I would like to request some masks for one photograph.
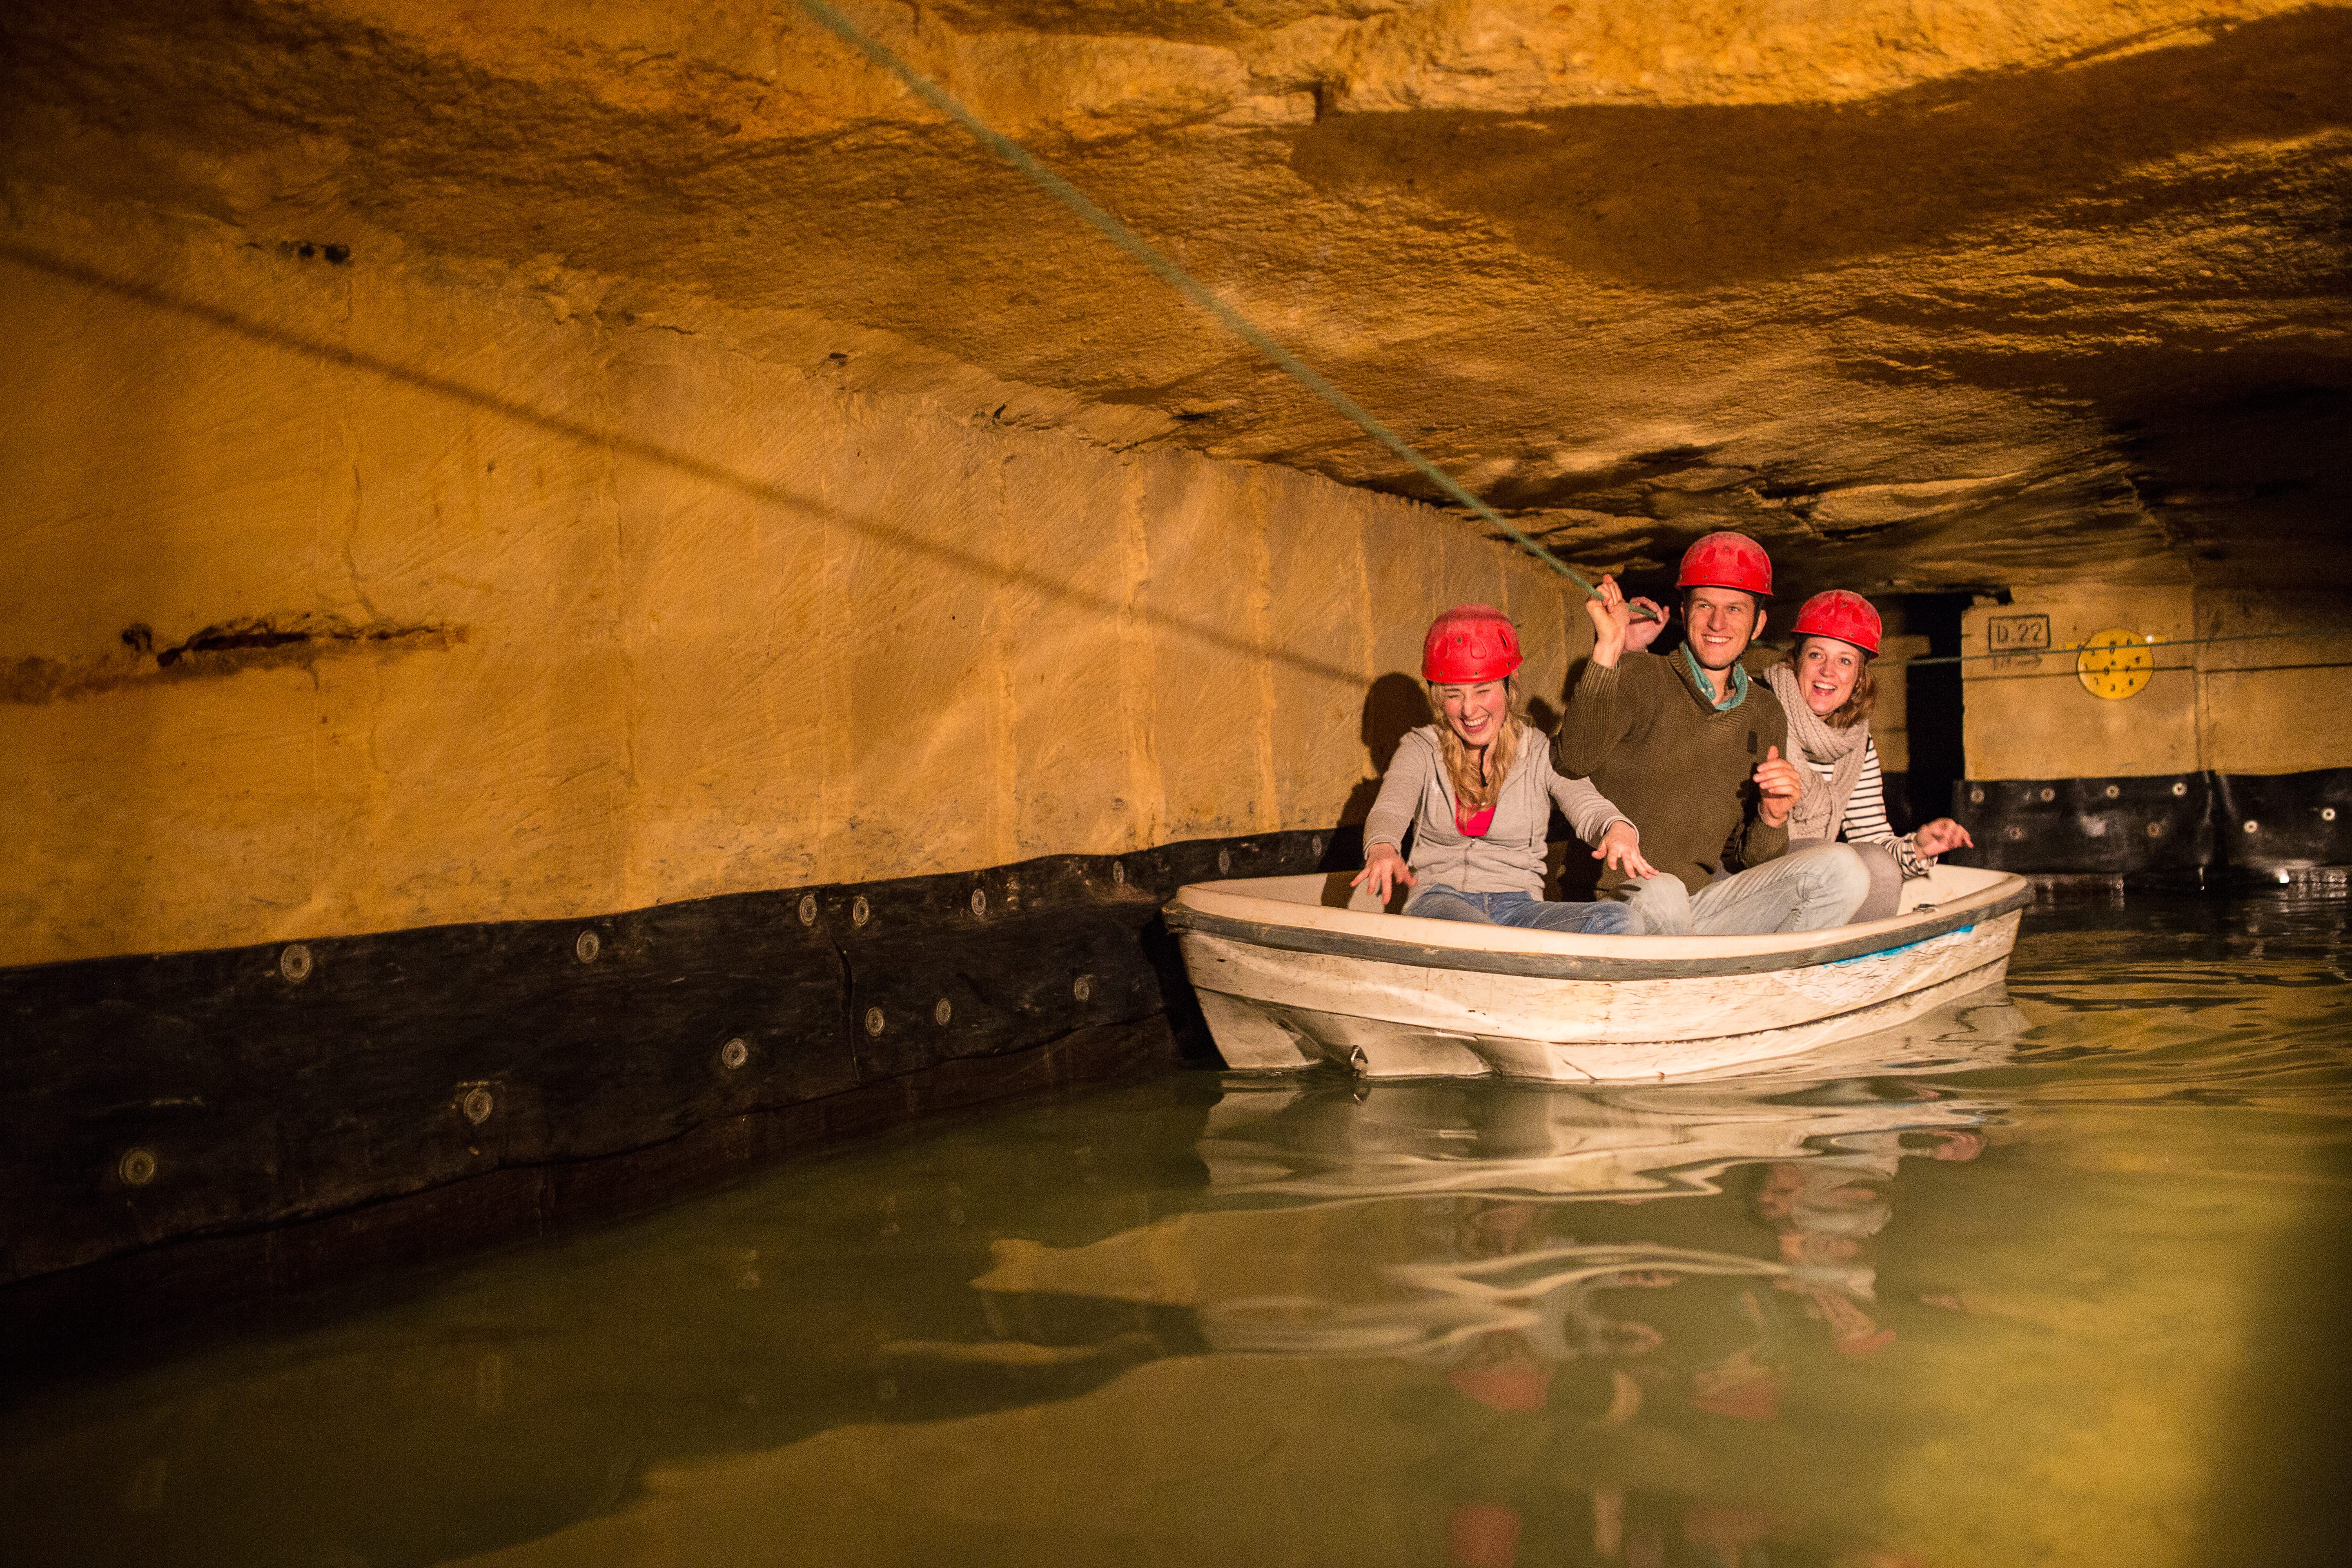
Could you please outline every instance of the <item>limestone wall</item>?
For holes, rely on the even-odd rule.
[[[1888,665],[1878,679],[1870,728],[1885,773],[1905,773],[1911,767],[1908,715],[1908,682],[1901,669],[1894,667],[1900,661],[1930,656],[1930,638],[1921,635],[1889,632],[1883,637],[1881,657]]]
[[[2088,584],[2018,591],[2010,605],[1981,604],[1967,614],[1963,634],[1968,776],[1988,780],[2161,775],[2170,773],[2279,774],[2352,766],[2352,731],[2339,721],[2333,697],[2352,658],[2352,600],[2337,591],[2194,589],[2186,584],[2168,588]],[[2153,668],[2145,688],[2118,700],[2094,696],[2077,678],[2074,645],[2111,628],[2147,637]],[[2046,637],[2047,652],[2034,652],[2019,639]]]
[[[607,910],[726,891],[953,869],[1038,856],[1332,823],[1371,768],[1363,732],[1369,683],[1414,666],[1421,630],[1437,607],[1473,597],[1506,605],[1530,645],[1530,691],[1556,698],[1586,623],[1549,574],[1439,512],[1280,469],[1096,443],[960,416],[918,395],[853,392],[771,345],[830,329],[856,351],[862,334],[782,315],[648,320],[579,290],[404,262],[303,256],[204,224],[20,202],[0,248],[0,795],[12,804],[0,880],[0,964]]]

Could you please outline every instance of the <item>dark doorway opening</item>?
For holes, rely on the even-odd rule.
[[[1897,830],[1906,831],[1922,822],[1954,814],[1955,787],[1965,778],[1962,666],[1955,663],[1911,664],[1905,671],[1909,750],[1908,773],[1901,788],[1889,779],[1890,816],[1907,804],[1910,822],[1896,822]],[[1961,617],[1975,599],[1970,593],[1906,595],[1901,603],[1905,631],[1929,638],[1928,658],[1956,660],[1961,652]]]

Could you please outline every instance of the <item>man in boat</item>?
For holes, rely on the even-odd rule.
[[[1717,532],[1696,542],[1685,555],[1678,574],[1686,635],[1678,652],[1661,658],[1629,647],[1631,610],[1613,577],[1585,605],[1596,627],[1596,644],[1554,740],[1554,765],[1562,775],[1586,777],[1635,825],[1642,858],[1658,873],[1644,879],[1612,859],[1600,890],[1633,907],[1643,935],[1727,935],[1811,931],[1847,923],[1870,890],[1868,869],[1849,846],[1830,841],[1789,850],[1788,823],[1805,784],[1787,752],[1787,715],[1763,681],[1751,682],[1739,659],[1764,627],[1772,572],[1762,546],[1737,532]]]

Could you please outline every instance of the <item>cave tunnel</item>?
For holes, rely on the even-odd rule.
[[[0,10],[0,1508],[28,1563],[862,1563],[2147,1564],[2336,1561],[2352,1292],[2351,739],[2338,685],[2352,653],[2352,8],[2276,0],[20,0]],[[1883,788],[1886,899],[1813,927],[1442,923],[1350,887],[1367,860],[1479,868],[1489,823],[1520,810],[1531,908],[1608,909],[1604,816],[1659,846],[1647,808],[1577,817],[1570,739],[1643,670],[1689,697],[1690,726],[1788,738],[1790,806],[1742,759],[1716,795],[1748,836],[1699,857],[1691,901],[1774,863],[1866,864],[1851,806],[1802,846],[1816,791]],[[1460,605],[1512,638],[1502,743],[1469,747],[1423,634]],[[1800,624],[1837,592],[1867,599],[1874,702],[1802,713]],[[1690,562],[1725,532],[1769,556],[1754,640],[1709,665]],[[1602,579],[1669,616],[1646,653],[1610,644]],[[1424,816],[1392,844],[1381,786],[1416,766]],[[1547,773],[1520,808],[1478,758]]]

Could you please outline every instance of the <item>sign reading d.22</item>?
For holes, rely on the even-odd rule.
[[[2051,645],[2051,627],[2048,615],[2016,615],[1990,617],[1988,622],[1988,652],[1994,654],[2031,654],[2049,651]]]

